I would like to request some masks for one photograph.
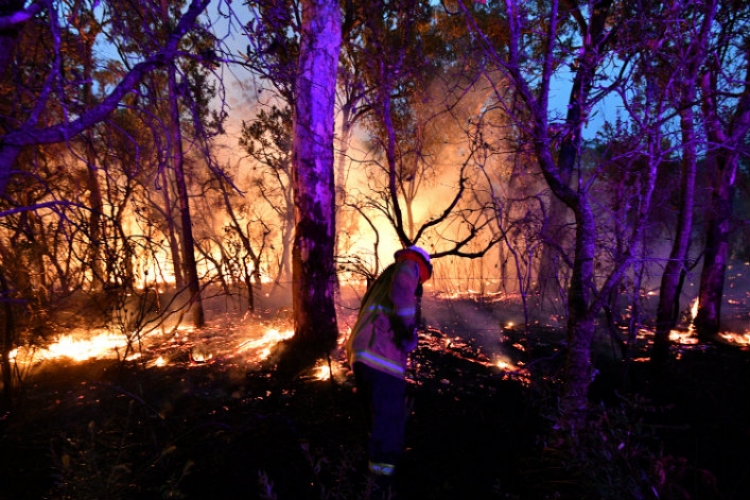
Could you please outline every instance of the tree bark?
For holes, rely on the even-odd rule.
[[[334,257],[335,246],[334,135],[334,109],[338,63],[341,41],[341,16],[338,2],[334,0],[302,0],[302,28],[299,61],[295,87],[292,180],[294,193],[296,230],[293,251],[293,301],[295,334],[279,365],[279,371],[294,374],[307,367],[335,346],[338,330],[334,305],[335,274]]]
[[[175,218],[175,212],[171,194],[170,181],[167,168],[161,168],[158,174],[161,184],[161,191],[164,202],[165,226],[164,232],[169,243],[170,252],[175,278],[175,285],[177,289],[183,288],[185,284],[185,267],[182,263],[181,251],[177,235],[179,231]]]
[[[89,236],[90,242],[87,260],[91,270],[91,286],[93,290],[100,290],[104,288],[110,279],[106,274],[103,240],[104,233],[102,220],[104,211],[104,206],[97,165],[97,155],[95,140],[94,127],[87,129],[84,137],[85,159],[87,166],[87,185],[89,192]],[[84,51],[83,58],[84,83],[83,88],[83,106],[91,106],[93,102],[93,46],[98,28],[90,27],[86,32],[84,27],[79,25],[78,30],[81,40],[80,47]]]
[[[573,171],[578,160],[582,141],[583,124],[590,107],[588,101],[599,60],[599,53],[606,43],[605,28],[612,2],[608,0],[597,2],[588,25],[587,42],[583,46],[569,101],[565,130],[560,147],[557,164],[552,163],[548,147],[541,153],[541,143],[536,145],[543,173],[554,194],[573,211],[575,218],[575,248],[572,273],[568,293],[568,348],[566,359],[564,382],[558,425],[560,429],[574,433],[584,425],[588,409],[588,392],[591,381],[591,345],[595,330],[595,317],[599,309],[594,303],[596,284],[594,274],[594,262],[596,251],[596,222],[587,191],[580,186],[575,191],[567,185],[567,176]],[[547,120],[538,120],[541,126]]]
[[[0,369],[2,370],[3,392],[3,401],[6,408],[10,408],[13,402],[14,388],[12,373],[13,365],[11,361],[10,354],[16,344],[16,331],[12,300],[7,283],[3,275],[4,269],[0,269],[0,295],[4,311],[4,319],[2,341],[0,352]]]
[[[704,256],[704,262],[701,274],[698,299],[700,304],[694,321],[695,331],[701,341],[709,341],[714,339],[720,331],[721,311],[725,278],[729,255],[729,246],[730,223],[734,190],[733,184],[724,179],[725,170],[732,167],[726,164],[728,158],[717,158],[717,162],[714,185],[707,223],[707,232]]]
[[[663,272],[657,309],[656,330],[651,360],[658,365],[667,360],[669,348],[669,333],[676,325],[679,316],[682,285],[687,268],[689,247],[693,223],[693,206],[695,198],[695,181],[697,169],[697,136],[694,111],[698,90],[698,74],[701,67],[705,64],[711,33],[714,27],[715,2],[706,2],[700,15],[699,32],[693,36],[690,45],[672,55],[676,59],[672,64],[680,69],[678,76],[680,84],[678,91],[679,99],[676,106],[680,113],[681,138],[683,151],[679,210],[676,233],[669,259]]]
[[[668,356],[669,346],[669,333],[676,325],[679,315],[679,300],[682,288],[681,276],[685,273],[693,219],[693,208],[695,197],[695,182],[697,167],[697,159],[695,143],[696,137],[693,109],[687,105],[681,113],[681,119],[683,154],[681,173],[680,199],[677,226],[671,252],[662,275],[657,313],[655,338],[651,358],[656,363],[663,363]],[[695,95],[694,88],[688,87],[685,102],[691,103]]]
[[[706,341],[713,340],[719,334],[721,325],[721,309],[726,271],[729,257],[731,221],[733,210],[734,187],[739,160],[739,152],[750,128],[750,84],[746,83],[726,131],[718,115],[718,105],[716,99],[716,81],[711,72],[707,72],[701,80],[702,105],[707,124],[706,126],[709,142],[716,149],[709,153],[709,161],[712,166],[711,177],[713,181],[711,201],[711,206],[708,214],[704,261],[699,288],[699,307],[694,323],[699,339]],[[750,78],[750,63],[747,64],[745,82]]]
[[[200,328],[205,326],[205,317],[203,308],[196,260],[188,191],[184,168],[184,161],[177,95],[175,68],[169,68],[169,79],[171,110],[170,132],[171,136],[172,165],[175,175],[181,223],[181,232],[183,264],[188,286],[193,317],[193,326]]]

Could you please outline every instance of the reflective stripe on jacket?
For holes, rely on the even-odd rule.
[[[404,376],[408,353],[416,347],[417,339],[416,334],[401,347],[395,342],[390,317],[395,314],[408,327],[412,327],[415,322],[417,300],[415,295],[419,282],[419,265],[412,261],[399,261],[386,268],[364,296],[357,321],[347,342],[347,353],[350,367],[356,362],[360,362],[380,371],[396,376]]]

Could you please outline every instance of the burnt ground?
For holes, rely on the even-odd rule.
[[[434,329],[422,333],[409,381],[413,408],[407,432],[407,450],[392,489],[395,499],[472,499],[657,498],[732,499],[750,499],[750,353],[734,347],[714,346],[678,352],[662,372],[652,373],[647,363],[633,363],[627,388],[621,383],[617,364],[597,355],[599,374],[592,387],[592,408],[599,408],[576,446],[553,445],[549,437],[562,358],[557,340],[561,332],[541,329],[516,353],[529,370],[511,375],[492,365],[482,350],[469,341],[462,343]],[[364,437],[351,377],[345,373],[331,382],[304,376],[281,386],[270,371],[248,369],[224,358],[198,365],[186,357],[159,370],[109,361],[49,365],[24,383],[23,392],[15,408],[0,416],[0,499],[239,499],[272,498],[296,500],[378,498],[379,487],[365,475]]]

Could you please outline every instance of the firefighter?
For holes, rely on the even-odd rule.
[[[411,246],[395,253],[395,262],[386,268],[366,292],[361,304],[357,320],[346,345],[348,360],[354,372],[358,395],[362,402],[369,435],[368,439],[369,471],[376,476],[392,476],[403,449],[406,420],[406,389],[405,372],[408,354],[418,345],[416,314],[423,283],[431,277],[432,269],[429,254],[420,247]]]

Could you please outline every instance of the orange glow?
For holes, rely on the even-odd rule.
[[[244,341],[238,346],[237,353],[249,354],[253,358],[261,361],[266,359],[270,356],[272,347],[276,346],[280,342],[291,338],[294,334],[292,329],[281,331],[275,328],[268,328],[260,338]]]
[[[686,331],[671,330],[669,336],[670,341],[682,345],[695,345],[699,343],[699,339],[695,335],[691,324],[691,328]]]
[[[33,346],[22,346],[14,350],[10,355],[15,363],[33,366],[46,361],[67,359],[76,362],[83,362],[95,359],[102,360],[121,360],[127,351],[127,361],[141,358],[142,353],[150,367],[164,367],[178,360],[185,361],[185,356],[175,356],[174,352],[187,352],[187,357],[191,364],[203,364],[212,362],[217,359],[237,357],[250,362],[258,362],[266,360],[279,342],[291,338],[294,333],[292,329],[281,330],[260,325],[250,326],[248,332],[207,336],[202,335],[196,338],[190,331],[185,331],[178,335],[153,335],[141,338],[138,349],[133,349],[133,339],[124,334],[107,331],[92,332],[85,330],[74,330],[69,333],[55,337],[45,347]],[[327,363],[315,377],[329,378]],[[338,370],[334,366],[334,377]]]
[[[107,332],[101,332],[93,335],[71,333],[59,336],[50,344],[43,348],[34,349],[29,347],[21,347],[13,351],[13,359],[18,363],[32,363],[50,359],[65,358],[75,361],[84,361],[92,359],[117,359],[126,352],[128,341],[126,335]]]
[[[531,385],[531,376],[529,370],[525,368],[522,362],[515,364],[510,360],[501,357],[496,359],[492,364],[496,367],[503,373],[503,379],[506,380],[510,379],[518,381],[527,387]]]
[[[508,371],[513,372],[518,370],[518,367],[514,365],[510,362],[504,359],[499,359],[495,362],[495,366],[504,371]]]
[[[750,346],[750,331],[746,331],[745,333],[721,332],[719,335],[723,340],[731,344],[741,346]]]
[[[696,317],[698,312],[699,304],[699,300],[700,299],[696,298],[693,303],[691,307],[691,318],[693,321]]]
[[[692,326],[685,331],[675,330],[671,330],[669,334],[669,340],[673,343],[681,345],[696,345],[700,342],[693,330]],[[639,330],[638,338],[643,339],[648,339],[648,343],[652,342],[652,338],[654,335],[654,331],[643,328]]]
[[[328,381],[332,377],[337,380],[341,374],[342,376],[343,370],[341,364],[334,360],[330,360],[330,369],[328,360],[319,360],[313,369],[312,378],[321,381]]]

